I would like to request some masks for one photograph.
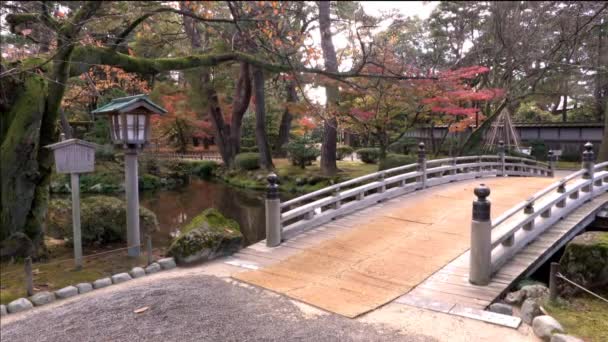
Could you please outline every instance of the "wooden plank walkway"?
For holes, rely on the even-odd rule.
[[[411,291],[397,299],[395,302],[446,313],[462,315],[463,308],[468,308],[474,310],[483,310],[489,305],[504,294],[519,280],[534,272],[551,257],[551,255],[565,244],[594,220],[596,215],[608,202],[608,194],[604,194],[583,205],[551,227],[504,265],[493,277],[489,285],[485,286],[476,286],[468,282],[469,266],[469,251],[464,253],[428,278]]]
[[[468,249],[470,238],[471,203],[473,199],[473,188],[480,183],[488,183],[493,190],[494,205],[493,216],[497,216],[536,191],[554,181],[548,178],[512,178],[497,177],[459,182],[436,187],[381,203],[297,235],[275,248],[267,248],[262,242],[241,250],[226,262],[254,272],[239,273],[232,276],[237,279],[276,291],[302,301],[349,317],[353,317],[391,301],[407,292],[463,253]]]

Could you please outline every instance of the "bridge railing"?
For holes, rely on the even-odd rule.
[[[469,156],[431,160],[427,160],[424,143],[420,143],[418,149],[418,162],[377,172],[339,183],[281,203],[277,194],[277,175],[269,176],[269,194],[266,201],[266,229],[268,246],[278,246],[283,239],[288,239],[303,231],[330,221],[336,218],[370,206],[382,201],[432,186],[462,180],[492,176],[553,176],[553,164],[540,163],[531,159],[504,156],[504,144],[500,145],[499,155],[491,155]]]
[[[490,189],[482,186],[474,190],[479,199],[473,203],[473,220],[471,228],[470,277],[471,282],[478,285],[485,285],[489,283],[491,276],[523,248],[543,233],[559,220],[566,216],[586,202],[608,191],[608,162],[594,164],[593,146],[587,142],[583,155],[583,168],[555,182],[516,205],[494,220],[490,220],[490,202],[485,199],[490,193]]]

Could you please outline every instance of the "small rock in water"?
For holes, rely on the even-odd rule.
[[[79,294],[81,294],[89,292],[93,290],[93,286],[89,283],[80,283],[76,285],[76,286],[78,290]]]
[[[112,285],[112,282],[110,278],[101,278],[103,279],[99,279],[93,282],[93,287],[94,289],[98,289]]]
[[[0,317],[7,315],[8,313],[6,306],[2,304],[1,306],[0,304]]]
[[[560,323],[551,316],[544,315],[534,318],[532,326],[534,332],[537,336],[546,341],[550,341],[552,337],[553,333],[562,333],[564,332],[563,328]]]
[[[513,314],[513,310],[512,306],[507,304],[501,303],[495,303],[491,305],[490,305],[488,309],[488,311],[510,316]]]
[[[28,300],[25,298],[20,298],[10,302],[7,306],[7,311],[10,313],[15,313],[27,310],[33,308],[33,304]]]
[[[170,269],[172,269],[176,267],[176,264],[174,258],[170,257],[171,258],[165,258],[158,260],[158,264],[160,264],[161,268],[165,270]]]
[[[47,304],[54,301],[55,300],[55,296],[52,292],[44,291],[42,292],[37,293],[30,297],[30,301],[36,306],[39,306]]]
[[[130,275],[127,273],[118,273],[120,274],[116,274],[111,277],[113,283],[116,284],[122,283],[132,279]]]
[[[551,338],[550,342],[584,342],[583,340],[577,337],[570,335],[563,334],[559,333],[561,334],[553,334],[551,337]]]
[[[525,293],[525,299],[532,298],[534,299],[543,297],[548,296],[549,292],[548,288],[542,285],[537,284],[535,285],[529,285],[522,287],[521,291]]]
[[[508,304],[513,304],[511,305],[520,304],[525,298],[525,294],[523,291],[519,290],[519,291],[512,292],[507,294],[504,301]]]
[[[161,271],[161,266],[157,263],[153,263],[151,264],[145,268],[145,270],[146,274],[150,274],[155,273]]]
[[[521,318],[526,324],[531,325],[534,318],[542,314],[538,300],[530,298],[525,300],[521,307]]]
[[[145,276],[145,274],[146,274],[144,269],[140,267],[134,267],[129,273],[132,278],[137,278]]]
[[[71,297],[78,295],[78,290],[79,289],[74,286],[68,286],[54,292],[57,298],[62,299],[68,298]]]

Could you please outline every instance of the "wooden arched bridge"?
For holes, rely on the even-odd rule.
[[[423,144],[419,149],[418,162],[349,180],[282,203],[278,197],[276,176],[270,175],[266,207],[267,239],[244,249],[228,259],[227,263],[241,267],[243,271],[232,275],[236,279],[269,289],[320,308],[353,318],[391,301],[517,327],[520,319],[482,311],[507,291],[519,279],[533,272],[557,250],[588,225],[608,202],[608,163],[595,164],[591,144],[586,144],[583,156],[583,169],[558,180],[554,178],[554,157],[547,163],[500,154],[426,160]]]

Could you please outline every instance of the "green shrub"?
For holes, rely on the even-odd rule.
[[[561,161],[568,162],[580,162],[582,158],[581,154],[580,152],[570,151],[566,151],[568,152],[563,152],[561,156],[559,156],[559,160]]]
[[[351,146],[345,145],[341,146],[338,146],[337,149],[337,157],[336,155],[337,160],[342,160],[347,156],[353,153],[355,151],[354,150]]]
[[[247,147],[248,146],[244,146],[240,148],[241,153],[250,153],[259,152],[259,150],[257,146]]]
[[[142,190],[150,190],[159,188],[162,184],[160,178],[151,174],[145,174],[141,175],[138,180],[139,184],[139,189]]]
[[[539,160],[546,160],[547,158],[548,149],[544,141],[540,140],[535,140],[530,143],[530,145],[532,148],[532,156]]]
[[[314,141],[310,137],[305,135],[301,137],[297,137],[291,140],[285,147],[290,159],[294,165],[300,166],[301,168],[305,168],[306,165],[310,165],[320,154],[320,150],[315,146]]]
[[[235,166],[240,169],[245,170],[254,170],[259,168],[259,153],[240,153],[235,156]]]
[[[369,164],[373,164],[377,162],[379,158],[380,154],[380,150],[377,148],[363,148],[356,151],[356,152],[361,160],[365,163]]]
[[[100,160],[109,161],[113,161],[115,157],[115,153],[113,145],[109,144],[106,144],[102,145],[98,145],[95,150],[95,157],[98,161]]]
[[[388,151],[393,153],[400,154],[407,154],[416,150],[417,142],[415,138],[407,137],[403,137],[388,146]]]
[[[191,170],[190,168],[190,173],[195,175],[203,179],[210,179],[213,175],[215,170],[218,166],[217,162],[206,160],[198,161],[193,163]]]
[[[80,187],[81,191],[85,192],[106,193],[112,193],[121,191],[124,178],[121,173],[112,172],[108,171],[101,172],[89,173],[81,175],[80,180]]]
[[[416,163],[417,157],[413,155],[408,155],[394,154],[388,153],[385,159],[379,161],[379,170],[385,170],[408,164]]]
[[[122,200],[118,198],[106,196],[90,196],[81,200],[81,221],[82,241],[83,245],[105,244],[115,242],[126,241],[126,203]],[[64,238],[71,242],[73,235],[71,209],[71,201],[63,199],[54,199],[50,201],[47,214],[47,227],[49,235],[58,238]],[[158,229],[158,224],[156,216],[153,212],[143,207],[140,207],[140,222],[142,234],[146,232],[152,232]]]

